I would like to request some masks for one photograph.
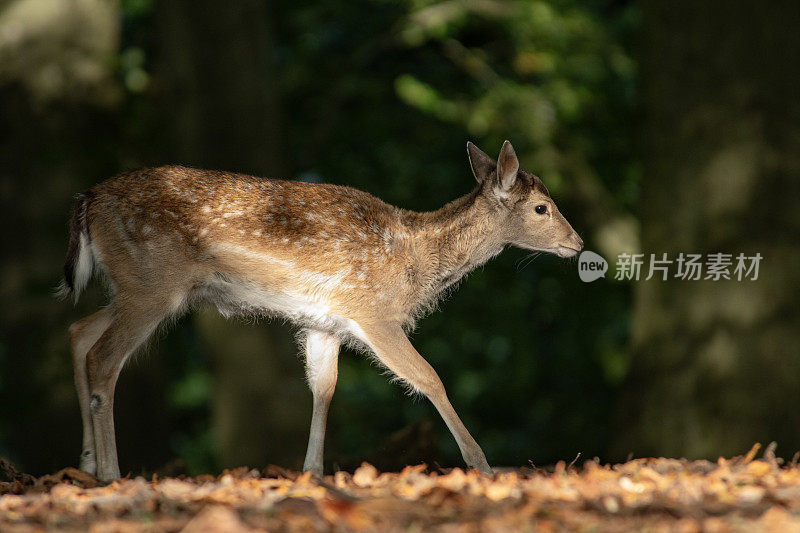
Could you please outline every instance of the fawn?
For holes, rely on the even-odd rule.
[[[339,348],[343,342],[364,350],[413,391],[424,394],[433,403],[456,440],[467,466],[491,474],[485,455],[459,419],[436,372],[414,348],[406,336],[416,318],[430,310],[444,290],[510,245],[571,258],[581,250],[584,243],[559,211],[540,179],[521,169],[512,145],[506,140],[496,162],[472,143],[467,143],[469,162],[478,184],[474,191],[433,212],[418,213],[394,207],[364,192],[343,186],[265,179],[231,173],[167,166],[122,173],[78,195],[72,219],[61,294],[78,298],[95,270],[105,279],[112,297],[110,305],[70,326],[70,341],[83,427],[83,445],[79,468],[106,481],[120,478],[114,430],[113,406],[116,381],[126,361],[163,321],[204,300],[213,303],[223,315],[282,316],[297,325],[304,335],[307,379],[313,395],[313,411],[304,470],[322,476],[324,436],[328,409],[336,385]]]

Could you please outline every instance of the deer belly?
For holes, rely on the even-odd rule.
[[[345,318],[331,312],[330,306],[321,298],[265,286],[256,282],[217,274],[214,279],[202,288],[199,297],[214,304],[224,317],[239,316],[248,316],[267,317],[276,316],[284,318],[303,326],[309,326],[329,330],[342,328]]]

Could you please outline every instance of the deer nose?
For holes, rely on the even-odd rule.
[[[584,243],[583,241],[577,233],[573,233],[573,238],[574,240],[577,245],[578,250],[579,250],[583,249]]]

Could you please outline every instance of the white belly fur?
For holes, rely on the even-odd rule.
[[[216,306],[220,313],[227,318],[233,316],[280,317],[288,320],[302,327],[318,329],[330,332],[344,341],[349,338],[364,342],[364,335],[357,323],[351,319],[330,312],[330,307],[325,302],[300,294],[283,291],[268,290],[249,280],[218,276],[196,291],[195,297],[209,302]]]

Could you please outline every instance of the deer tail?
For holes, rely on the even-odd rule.
[[[57,297],[64,298],[71,296],[76,303],[92,274],[94,260],[87,220],[87,211],[89,198],[87,194],[77,194],[70,225],[70,232],[65,263],[63,268],[64,277],[57,290]]]

